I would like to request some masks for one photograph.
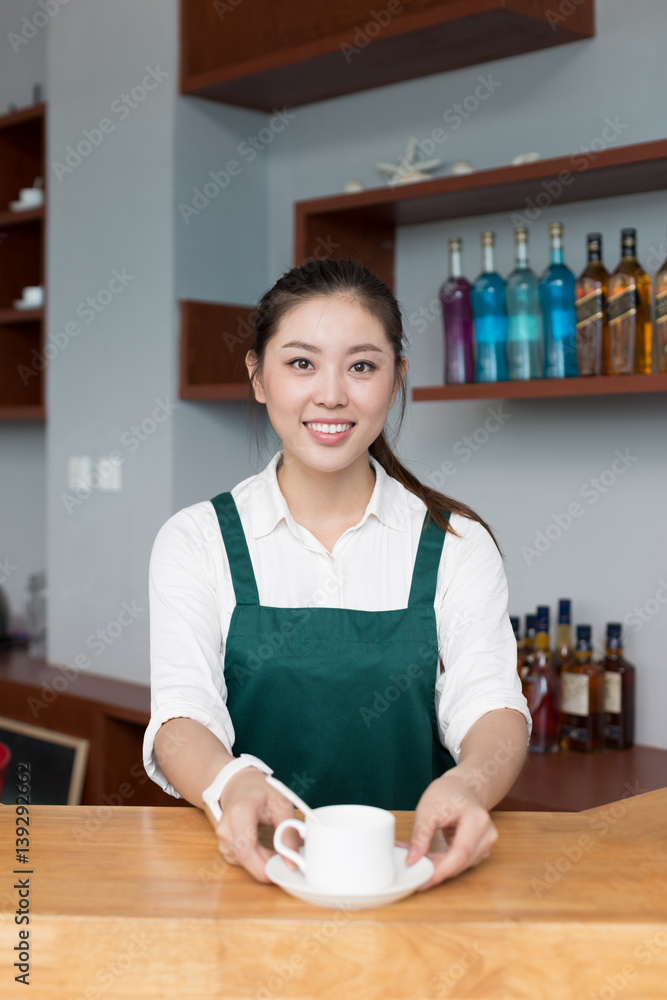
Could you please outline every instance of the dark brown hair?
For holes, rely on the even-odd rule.
[[[390,289],[368,269],[353,260],[313,259],[288,271],[261,297],[254,315],[255,342],[252,349],[257,357],[250,381],[261,372],[266,345],[290,310],[306,300],[323,296],[339,296],[352,299],[381,323],[394,352],[396,378],[400,379],[400,361],[403,356],[404,336],[400,308]],[[498,546],[492,531],[483,519],[468,506],[423,484],[399,461],[389,444],[384,431],[370,445],[369,454],[384,468],[388,475],[397,480],[408,490],[420,498],[426,505],[427,513],[439,527],[457,535],[443,514],[443,510],[461,515],[484,526]],[[399,391],[400,407],[396,437],[400,429],[406,408],[405,379],[401,379]],[[255,403],[251,386],[251,404]]]

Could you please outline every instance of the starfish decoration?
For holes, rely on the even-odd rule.
[[[386,163],[377,163],[376,168],[387,176],[387,181],[390,186],[430,179],[429,172],[440,166],[443,161],[436,159],[416,161],[418,141],[415,137],[411,137],[408,143],[405,154],[400,160],[398,165]]]

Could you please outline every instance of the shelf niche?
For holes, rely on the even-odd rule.
[[[249,382],[245,361],[245,355],[254,342],[254,331],[252,327],[253,306],[188,300],[180,300],[180,376],[179,395],[181,399],[196,400],[229,399],[249,399]]]
[[[332,3],[327,0],[181,0],[180,92],[226,103],[264,111],[296,106],[594,37],[594,0],[578,0],[567,16],[559,15],[552,0],[411,0],[410,4],[394,0],[371,7],[360,0]]]
[[[27,311],[16,310],[13,301],[21,298],[23,288],[30,285],[45,285],[45,206],[15,213],[8,208],[10,202],[18,199],[20,189],[32,187],[36,177],[44,177],[44,151],[45,107],[43,103],[0,117],[0,354],[3,358],[0,373],[0,419],[18,419],[41,420],[45,418],[44,391],[44,369],[47,362],[43,353],[44,323],[44,308]]]

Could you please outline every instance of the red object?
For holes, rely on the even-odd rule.
[[[4,744],[0,742],[0,793],[1,795],[5,777],[11,758],[11,750]]]

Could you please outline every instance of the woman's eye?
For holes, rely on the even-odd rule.
[[[302,358],[292,360],[287,364],[300,370],[307,370],[307,366],[311,365],[311,363],[308,359]]]
[[[374,370],[376,366],[369,362],[365,361],[355,363],[352,367],[352,370],[358,373],[363,373]]]

